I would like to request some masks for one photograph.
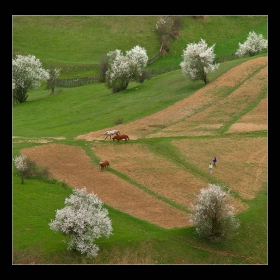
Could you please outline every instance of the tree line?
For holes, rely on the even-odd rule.
[[[126,89],[128,85],[131,81],[142,83],[151,77],[151,73],[145,69],[149,60],[146,49],[138,45],[124,53],[118,49],[108,52],[106,56],[100,58],[98,81],[104,83],[107,88],[112,90],[113,93],[117,93]],[[58,78],[60,74],[60,69],[44,69],[40,60],[33,55],[18,55],[12,61],[12,83],[13,105],[19,104],[25,102],[28,97],[28,91],[34,88],[40,88],[42,80],[47,82],[47,88],[51,89],[53,93]],[[215,44],[209,47],[203,38],[197,43],[188,43],[182,54],[183,61],[179,65],[184,75],[191,80],[203,80],[205,84],[209,83],[208,77],[208,73],[217,70],[220,64],[216,62],[214,51]],[[239,57],[252,56],[256,55],[262,51],[267,49],[268,45],[268,40],[264,39],[262,34],[257,34],[253,31],[250,31],[246,40],[244,43],[238,43],[238,49],[234,55]],[[156,28],[161,39],[164,40],[168,37],[166,34],[173,34],[177,32],[172,26],[174,26],[174,20],[166,24],[164,20],[160,18]],[[168,26],[172,28],[167,32],[163,32]],[[165,51],[169,48],[165,47]]]

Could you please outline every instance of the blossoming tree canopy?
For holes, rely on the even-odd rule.
[[[40,60],[33,55],[29,55],[25,56],[21,55],[17,55],[15,59],[12,60],[12,71],[13,75],[12,80],[13,98],[15,103],[23,103],[28,97],[27,93],[30,89],[39,88],[41,85],[41,81],[45,80],[46,82],[49,78],[49,72],[43,68]]]
[[[209,48],[205,40],[201,39],[198,43],[193,43],[187,44],[186,50],[183,50],[183,60],[180,64],[182,71],[182,73],[192,80],[203,80],[205,84],[209,82],[207,77],[207,73],[212,72],[219,68],[219,64],[214,63],[215,56],[214,51],[215,43]]]
[[[79,251],[84,254],[89,258],[97,256],[99,249],[97,245],[92,243],[97,239],[104,235],[107,239],[112,233],[112,224],[111,220],[108,216],[108,210],[103,207],[103,202],[93,193],[87,194],[85,187],[81,189],[73,189],[73,193],[70,197],[65,199],[65,206],[63,209],[57,210],[55,220],[51,220],[49,224],[51,230],[62,233],[66,236],[65,243],[68,243],[68,249],[74,249]]]
[[[128,51],[127,50],[125,56],[118,48],[117,50],[108,52],[107,55],[109,59],[108,62],[108,69],[106,72],[106,84],[109,89],[112,89],[113,93],[115,93],[126,89],[130,81],[139,79],[139,76],[141,76],[141,69],[147,66],[148,58],[147,54],[146,49],[141,47],[137,45],[133,48]]]
[[[238,49],[235,54],[240,57],[243,57],[247,55],[252,56],[256,55],[263,50],[267,49],[268,45],[268,41],[265,39],[264,39],[262,34],[257,34],[253,31],[250,31],[246,40],[243,44],[239,43],[238,44]]]

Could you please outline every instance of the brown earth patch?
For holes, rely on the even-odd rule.
[[[118,144],[110,146],[98,145],[95,144],[92,149],[96,155],[102,159],[110,158],[110,163],[111,167],[135,180],[147,188],[160,195],[186,207],[189,208],[190,202],[193,202],[194,195],[199,193],[201,188],[207,186],[207,184],[198,179],[191,174],[184,171],[170,161],[155,154],[149,151],[147,147],[143,145],[137,144],[118,145]]]
[[[245,115],[232,125],[228,131],[229,132],[235,132],[250,131],[263,130],[267,130],[268,128],[268,98],[264,98],[261,102],[257,107]]]
[[[182,168],[171,161],[155,154],[149,150],[146,146],[138,144],[124,145],[114,145],[110,146],[98,145],[95,144],[92,148],[95,154],[99,156],[102,159],[110,158],[110,165],[118,171],[128,176],[154,192],[168,199],[189,209],[191,203],[194,203],[195,196],[200,193],[201,188],[208,188],[208,183],[196,177],[190,172],[186,171],[186,167],[182,166]],[[244,211],[247,207],[239,201],[235,199],[232,203],[236,208],[236,212]],[[204,171],[206,175],[208,172],[208,164]],[[206,162],[210,158],[206,158]]]
[[[86,187],[88,192],[94,192],[105,203],[123,212],[127,213],[140,219],[146,220],[161,227],[168,228],[181,227],[190,225],[189,216],[186,212],[179,210],[150,195],[115,175],[105,170],[101,171],[97,164],[93,164],[82,148],[59,144],[48,144],[50,145],[38,146],[33,148],[23,149],[22,153],[34,161],[39,165],[48,168],[53,177],[61,181],[74,188],[79,188]]]
[[[172,141],[172,144],[179,149],[181,153],[185,156],[187,161],[201,169],[207,172],[209,163],[215,155],[218,159],[217,166],[213,168],[213,172],[212,176],[230,186],[230,189],[236,191],[244,199],[253,199],[259,190],[263,189],[263,183],[267,182],[267,174],[268,146],[267,138],[255,137],[257,138],[241,139],[222,139],[200,140],[202,139],[180,140]]]

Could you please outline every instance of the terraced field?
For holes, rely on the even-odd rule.
[[[268,61],[266,57],[259,57],[248,61],[236,67],[187,98],[157,113],[130,123],[119,125],[77,136],[73,140],[83,140],[90,147],[93,154],[103,160],[107,159],[110,163],[109,169],[117,171],[101,170],[92,160],[81,147],[65,145],[62,138],[59,143],[54,143],[49,139],[40,139],[44,145],[22,150],[24,154],[39,165],[49,168],[54,178],[66,182],[69,186],[77,188],[87,187],[87,191],[96,193],[103,202],[119,210],[141,219],[165,228],[181,227],[190,225],[188,209],[201,188],[206,188],[209,182],[208,165],[214,155],[218,158],[217,167],[213,169],[212,179],[223,183],[235,193],[232,203],[238,212],[244,211],[247,207],[243,200],[253,199],[267,180],[267,172],[268,148],[267,137],[247,137],[245,132],[262,131],[268,129],[268,114],[267,105],[268,99],[266,94]],[[180,160],[176,161],[162,156],[160,151],[151,150],[146,143],[150,138],[162,138],[169,138],[172,149],[176,151],[179,156]],[[103,131],[117,129],[129,135],[131,140],[118,142],[103,138]],[[15,138],[13,142],[22,141]]]

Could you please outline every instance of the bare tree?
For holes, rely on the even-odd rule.
[[[59,77],[60,73],[60,69],[53,69],[49,70],[48,68],[47,72],[48,71],[50,77],[47,81],[47,86],[48,90],[50,87],[52,91],[53,94],[54,92],[54,88],[56,84],[57,78]]]

